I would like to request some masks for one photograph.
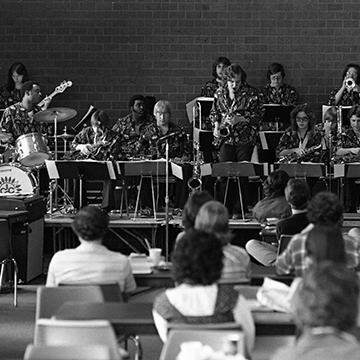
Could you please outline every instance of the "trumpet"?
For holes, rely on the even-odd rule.
[[[356,85],[355,80],[351,77],[350,77],[345,80],[345,86],[348,91],[349,91],[353,90]]]

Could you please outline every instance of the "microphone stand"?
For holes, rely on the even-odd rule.
[[[169,261],[169,146],[168,139],[166,139],[166,145],[165,149],[166,159],[166,179],[165,200],[165,248],[166,246],[165,253],[165,261],[167,265]]]

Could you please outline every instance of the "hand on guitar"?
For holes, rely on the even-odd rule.
[[[79,152],[83,155],[89,155],[91,151],[90,149],[91,145],[89,144],[81,144],[76,146],[76,150],[81,151]]]
[[[41,110],[46,110],[49,106],[52,100],[52,97],[48,96],[47,96],[40,102],[42,103],[41,108]]]

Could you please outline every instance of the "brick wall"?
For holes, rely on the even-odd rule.
[[[268,64],[274,61],[283,63],[286,70],[286,81],[297,88],[302,102],[309,102],[318,112],[331,90],[341,84],[341,72],[348,62],[360,62],[360,0],[201,0],[24,0],[1,1],[0,42],[0,79],[5,83],[7,70],[14,61],[23,61],[27,67],[31,78],[40,82],[45,93],[50,93],[59,82],[69,78],[75,84],[53,100],[52,106],[64,106],[76,109],[79,116],[67,124],[72,125],[83,116],[90,103],[107,111],[113,122],[118,117],[128,113],[127,101],[132,94],[140,93],[170,100],[174,106],[174,120],[188,127],[185,111],[185,104],[199,94],[203,83],[211,78],[212,62],[220,55],[229,57],[232,62],[238,63],[248,72],[248,83],[259,87],[267,83],[266,72]]]

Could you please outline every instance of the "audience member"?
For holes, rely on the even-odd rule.
[[[222,255],[222,241],[214,235],[201,231],[193,230],[186,233],[175,249],[172,259],[173,265],[173,277],[176,284],[175,288],[167,290],[156,298],[153,310],[154,321],[161,339],[166,342],[169,323],[201,324],[235,322],[240,323],[244,331],[247,350],[250,352],[254,345],[255,329],[253,319],[245,298],[241,295],[229,284],[218,284],[223,266]]]
[[[276,224],[276,235],[279,243],[281,235],[294,235],[301,232],[309,223],[307,215],[307,206],[310,195],[309,185],[303,179],[290,179],[285,189],[285,197],[291,208],[292,214],[289,218],[281,220]],[[277,257],[278,245],[274,245],[263,241],[255,240],[249,240],[246,244],[246,248],[247,252],[263,265],[268,266],[274,266]]]
[[[288,174],[283,170],[276,170],[270,174],[263,184],[264,192],[265,197],[256,204],[253,210],[253,217],[261,223],[265,222],[267,218],[276,218],[280,219],[288,217],[291,215],[291,210],[290,206],[286,200],[284,192],[288,181],[290,178]]]
[[[248,279],[251,273],[250,266],[250,258],[244,249],[238,246],[231,245],[230,241],[232,237],[229,227],[229,216],[227,208],[224,205],[217,201],[212,200],[205,203],[199,210],[195,220],[195,229],[201,230],[213,234],[219,238],[223,244],[224,262],[221,279],[224,280],[236,281],[242,279]]]
[[[102,243],[107,231],[109,220],[108,215],[96,207],[89,206],[81,209],[76,215],[71,227],[79,238],[80,244],[76,249],[68,249],[55,253],[50,263],[47,279],[46,286],[57,286],[62,283],[71,284],[93,284],[118,283],[123,293],[128,294],[136,289],[136,284],[132,274],[130,264],[126,256],[119,253],[108,250]]]
[[[307,264],[305,260],[306,256],[306,241],[310,231],[313,229],[315,224],[330,226],[337,226],[341,229],[343,218],[343,208],[338,198],[334,193],[328,192],[320,192],[313,197],[308,206],[308,216],[310,223],[301,233],[293,236],[288,246],[284,251],[277,259],[275,265],[279,274],[295,274],[295,276],[302,276],[306,268]],[[346,263],[349,268],[355,268],[359,265],[360,243],[357,239],[346,234],[343,234],[344,243],[346,255]]]
[[[194,228],[195,223],[195,219],[198,212],[202,205],[209,201],[213,200],[212,196],[206,191],[196,191],[189,197],[183,209],[182,214],[182,224],[185,230],[179,233],[176,239],[176,243],[184,236],[186,232]]]
[[[295,343],[280,350],[273,356],[272,360],[336,360],[341,359],[352,360],[359,359],[360,347],[358,341],[351,333],[355,327],[358,311],[359,284],[356,274],[342,265],[331,262],[325,262],[308,271],[299,285],[294,295],[293,302],[295,310],[295,322],[301,333],[300,337]]]

